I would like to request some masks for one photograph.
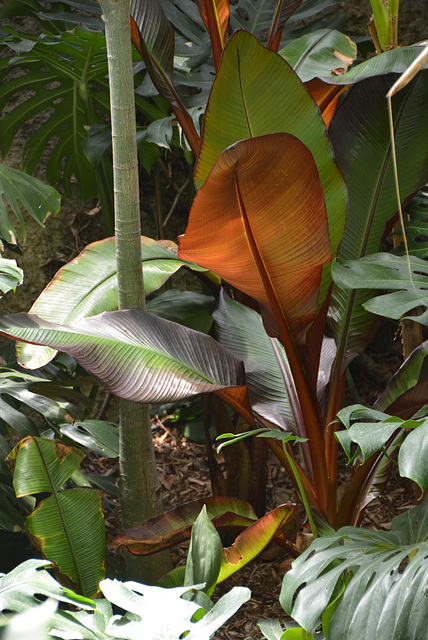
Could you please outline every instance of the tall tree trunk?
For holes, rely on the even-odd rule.
[[[119,299],[119,309],[145,307],[142,266],[140,213],[134,93],[130,28],[129,0],[99,0],[105,24],[109,71],[113,157],[116,249]],[[120,483],[122,518],[123,527],[127,528],[162,513],[162,503],[161,486],[157,472],[151,430],[149,406],[120,400]],[[127,556],[128,577],[149,584],[154,584],[170,567],[169,554],[162,553],[147,557]]]

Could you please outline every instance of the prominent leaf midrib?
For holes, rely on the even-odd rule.
[[[388,167],[391,156],[391,141],[385,149],[383,163],[378,174],[380,178],[377,181],[377,185],[372,199],[367,222],[365,226],[365,232],[362,238],[357,258],[363,257],[369,241],[374,218]],[[355,302],[356,294],[355,290],[345,293],[346,302],[344,307],[345,311],[342,316],[338,344],[337,356],[334,364],[335,374],[338,370],[342,371],[346,350]],[[396,117],[396,123],[394,129],[395,136],[401,120],[406,106],[412,90],[409,90],[406,95],[400,107],[400,111]],[[353,234],[353,239],[352,248],[355,248],[355,237],[358,238],[358,234]],[[346,250],[345,246],[342,242],[342,248]]]
[[[95,345],[99,348],[107,348],[107,352],[113,349],[113,345],[117,344],[119,350],[122,346],[125,350],[129,348],[137,349],[144,354],[148,354],[148,357],[154,356],[156,358],[162,357],[167,364],[163,363],[153,367],[154,372],[161,371],[170,367],[176,367],[184,371],[182,373],[190,374],[195,378],[213,385],[223,385],[218,381],[209,378],[199,371],[189,363],[180,360],[155,345],[144,345],[134,336],[128,335],[127,338],[132,340],[132,342],[123,339],[108,337],[102,337],[99,333],[94,330],[85,329],[84,338],[91,340],[95,340]],[[63,333],[57,329],[52,329],[48,330],[60,335],[59,340],[52,345],[51,348],[61,351],[63,347],[73,347],[73,341],[75,346],[80,346],[81,336],[74,327],[70,332]],[[28,343],[43,346],[47,346],[39,339],[36,343],[35,341],[16,334],[18,339]],[[76,355],[76,359],[84,360],[84,356]],[[23,329],[24,333],[28,331],[32,332],[34,329]],[[38,331],[44,331],[44,329],[36,329]],[[115,355],[120,354],[117,349]],[[71,339],[74,334],[75,340]]]
[[[74,301],[71,306],[71,311],[65,316],[61,317],[61,322],[66,323],[75,321],[83,317],[79,312],[80,307],[84,306],[95,292],[96,293],[99,288],[109,284],[109,282],[117,278],[117,272],[115,269],[113,272],[106,274],[103,278],[96,281],[93,285],[83,296],[79,298],[77,303]],[[170,256],[160,257],[145,258],[143,259],[142,268],[148,263],[167,261],[182,263],[184,262],[177,257]],[[68,273],[69,283],[73,284],[75,281],[75,274],[71,273]],[[37,302],[30,313],[38,314]],[[59,282],[64,283],[65,278],[63,277]],[[55,287],[53,286],[51,291],[55,292]],[[44,320],[49,318],[43,314]],[[180,264],[178,268],[186,265],[184,264]],[[83,274],[80,273],[77,275],[81,276]],[[48,305],[50,308],[50,300]],[[113,288],[116,286],[113,283]]]
[[[322,37],[313,43],[301,56],[298,62],[294,66],[293,68],[296,73],[298,73],[303,65],[310,56],[313,50],[325,39],[329,37],[330,32],[326,32]]]
[[[76,557],[74,547],[67,528],[65,519],[56,488],[54,484],[50,473],[38,442],[36,438],[32,438],[36,446],[50,484],[52,489],[52,494],[55,500],[65,536],[67,541],[71,556],[73,565],[75,570],[75,574],[78,578],[79,589],[84,593],[84,587],[83,578],[81,574],[79,563]],[[43,501],[39,507],[39,508],[43,508]]]

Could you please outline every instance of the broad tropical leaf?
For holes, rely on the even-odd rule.
[[[308,149],[294,136],[278,133],[245,140],[224,151],[220,156],[202,188],[198,191],[193,204],[185,236],[179,239],[179,256],[207,267],[275,313],[279,310],[296,340],[304,341],[305,331],[315,316],[319,302],[318,298],[322,269],[331,259],[329,231],[322,187],[315,164]],[[216,235],[212,233],[214,223],[218,229]]]
[[[152,81],[161,95],[170,103],[196,156],[199,145],[199,137],[195,129],[192,119],[184,107],[174,87],[173,80],[174,58],[174,44],[175,38],[174,31],[167,19],[158,0],[131,0],[130,6],[131,18],[131,32],[132,42],[143,58]]]
[[[60,430],[62,434],[89,449],[98,455],[113,458],[119,458],[119,435],[117,425],[113,423],[102,420],[98,420],[88,419],[89,420],[76,421],[71,424],[65,423],[60,425]]]
[[[176,100],[173,85],[174,32],[157,0],[131,0],[130,9],[132,18],[131,25],[131,36],[134,45],[144,59],[153,81],[160,94],[164,96],[171,104]]]
[[[0,300],[3,295],[12,290],[15,291],[17,286],[21,285],[23,281],[23,271],[17,265],[15,260],[0,258]]]
[[[63,485],[79,467],[83,454],[80,450],[76,450],[54,441],[30,436],[20,441],[6,459],[13,471],[15,492],[18,498],[29,494],[50,493],[49,497],[44,498],[33,512],[27,518],[27,526],[34,543],[45,556],[56,563],[60,572],[76,584],[83,595],[91,596],[98,591],[98,584],[104,575],[104,560],[105,544],[104,519],[101,509],[100,493],[94,489],[80,488],[61,490]]]
[[[283,132],[292,134],[307,146],[313,156],[324,193],[332,256],[335,256],[344,230],[347,206],[346,188],[342,177],[335,163],[323,120],[317,107],[298,77],[280,55],[266,49],[250,34],[241,31],[234,34],[224,49],[220,70],[214,82],[204,119],[201,147],[195,171],[195,179],[198,186],[203,184],[222,151],[238,141],[268,134]],[[320,302],[324,299],[331,281],[329,267],[323,273],[320,297]],[[264,108],[269,103],[269,109]]]
[[[347,183],[349,195],[349,215],[339,254],[340,259],[358,259],[379,249],[385,226],[397,211],[391,157],[388,116],[385,106],[385,95],[394,79],[387,76],[371,78],[352,87],[333,119],[329,130],[335,150],[337,161]],[[424,105],[428,97],[428,73],[424,72],[393,98],[394,125],[401,196],[403,200],[408,199],[428,181],[428,122],[424,115]],[[377,322],[375,316],[370,316],[362,307],[373,295],[371,291],[355,292],[341,289],[335,284],[332,294],[332,321],[339,347],[341,362],[337,365],[340,376],[346,363],[362,350],[376,330]]]
[[[339,76],[343,75],[354,61],[357,54],[357,46],[350,38],[338,31],[327,29],[320,29],[294,40],[279,51],[280,55],[287,61],[303,82],[307,82],[315,78],[322,78],[333,75]]]
[[[407,69],[418,56],[421,52],[424,43],[421,43],[403,47],[400,47],[384,52],[365,61],[355,66],[344,74],[339,75],[327,73],[319,77],[324,81],[330,84],[345,85],[354,84],[361,81],[378,76],[385,76],[391,73],[400,74],[406,71]],[[428,62],[425,62],[421,69],[428,69]]]
[[[349,527],[342,528],[335,535],[318,538],[300,557],[293,562],[292,569],[284,577],[280,598],[283,609],[309,632],[313,631],[320,622],[321,616],[330,601],[335,587],[347,572],[346,588],[330,622],[328,636],[329,640],[343,640],[345,631],[347,640],[393,640],[424,637],[428,623],[428,611],[425,598],[428,575],[428,565],[426,561],[428,550],[428,500],[392,520],[392,532],[379,532]]]
[[[52,566],[49,560],[31,559],[20,564],[13,570],[7,574],[0,574],[0,612],[8,611],[19,612],[40,603],[37,593],[59,601],[73,604],[84,609],[93,609],[96,604],[92,601],[84,598],[61,586],[45,569]]]
[[[203,507],[206,507],[208,517],[216,523],[217,528],[236,526],[247,526],[257,520],[257,516],[249,503],[237,498],[215,497],[197,500],[184,504],[160,516],[151,519],[144,523],[135,526],[127,530],[115,538],[113,542],[114,547],[124,546],[130,552],[139,555],[154,553],[166,547],[189,539],[191,535],[191,529]]]
[[[420,316],[410,316],[412,320],[427,325],[428,321],[428,265],[426,261],[412,255],[399,257],[386,253],[378,253],[376,254],[368,255],[359,260],[338,260],[333,266],[332,274],[335,281],[340,287],[348,289],[390,289],[397,290],[392,293],[376,296],[364,303],[364,308],[372,313],[386,317],[398,319],[415,308],[422,307],[424,311]]]
[[[53,279],[31,307],[30,312],[46,320],[60,323],[69,324],[86,317],[95,315],[105,311],[118,310],[117,273],[115,250],[115,238],[108,238],[89,244],[77,257],[60,269]],[[196,271],[206,271],[201,267],[178,260],[176,243],[166,240],[155,241],[142,235],[142,248],[145,294],[147,296],[160,287],[174,273],[183,266],[187,266]],[[39,368],[51,360],[55,355],[55,351],[51,349],[18,344],[17,351],[19,361],[21,365],[31,369]]]
[[[262,42],[266,41],[272,25],[272,21],[274,17],[275,5],[271,0],[259,0],[255,2],[252,0],[239,0],[231,4],[231,26],[235,29],[245,29],[251,32]],[[287,20],[287,31],[283,33],[282,40],[291,39],[296,31],[300,36],[302,31],[299,27],[304,24],[303,33],[321,27],[321,21],[325,19],[326,10],[335,8],[337,4],[337,0],[303,0],[293,14]],[[294,6],[296,3],[288,1],[284,4]],[[285,6],[285,14],[289,7]]]
[[[243,363],[210,337],[172,322],[162,319],[140,309],[123,311],[108,312],[89,318],[85,318],[71,325],[63,326],[45,321],[35,316],[20,314],[0,318],[0,332],[19,340],[48,346],[71,355],[113,393],[130,400],[146,403],[173,401],[200,393],[218,390],[231,386],[245,386]]]
[[[78,181],[81,200],[97,195],[95,171],[82,152],[82,141],[88,137],[86,126],[104,123],[96,111],[109,115],[108,69],[104,34],[76,30],[75,34],[68,32],[52,37],[42,35],[33,45],[31,50],[14,59],[14,64],[28,72],[10,80],[4,85],[0,102],[0,111],[17,92],[28,91],[28,77],[31,77],[31,90],[35,93],[16,107],[0,121],[0,144],[3,155],[7,152],[17,132],[31,118],[48,109],[52,109],[52,113],[31,136],[26,143],[24,169],[31,174],[39,162],[49,140],[55,135],[59,138],[50,156],[47,168],[47,178],[52,185],[58,184],[61,179],[67,196],[72,198],[71,179],[74,174]],[[63,158],[65,163],[62,171]]]
[[[269,543],[280,529],[289,519],[292,515],[294,511],[294,506],[290,505],[280,505],[251,525],[241,533],[230,547],[223,549],[223,558],[217,582],[221,582],[237,571],[258,555]]]
[[[213,316],[215,321],[215,335],[219,342],[244,362],[252,409],[259,419],[284,429],[295,431],[295,423],[281,369],[283,366],[288,373],[290,383],[294,386],[285,351],[280,342],[269,337],[264,329],[261,317],[256,311],[233,300],[222,290]],[[318,398],[322,396],[329,379],[331,366],[335,353],[334,339],[324,338],[318,375]]]
[[[51,214],[56,215],[60,208],[60,194],[54,189],[35,178],[15,169],[0,163],[0,239],[2,238],[12,245],[17,243],[17,232],[11,221],[7,204],[19,221],[24,243],[25,241],[26,228],[21,206],[42,226],[47,217]],[[0,288],[5,294],[2,284]]]

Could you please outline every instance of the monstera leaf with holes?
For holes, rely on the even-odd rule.
[[[15,291],[17,286],[21,285],[23,281],[23,271],[17,265],[15,260],[0,258],[0,299],[5,294],[11,290]]]
[[[57,191],[38,180],[4,164],[0,164],[0,238],[11,244],[17,244],[18,234],[10,218],[10,210],[14,213],[19,222],[24,242],[26,230],[22,207],[27,211],[30,216],[42,226],[47,217],[51,214],[56,215],[60,208],[60,196]]]
[[[18,46],[18,55],[13,58],[13,65],[25,72],[9,80],[3,87],[0,103],[0,109],[4,109],[14,94],[30,90],[32,94],[3,117],[0,124],[0,147],[3,154],[7,153],[15,136],[27,121],[50,108],[51,113],[28,139],[25,148],[24,170],[31,174],[42,157],[48,143],[54,136],[59,136],[47,163],[47,178],[52,185],[58,185],[61,179],[67,196],[72,197],[72,179],[77,178],[81,200],[97,195],[95,170],[82,151],[82,142],[88,137],[86,126],[104,123],[99,113],[109,115],[109,97],[105,40],[103,33],[89,33],[76,29],[74,33],[66,32],[59,36],[43,35],[39,37],[27,36],[28,45],[24,51]]]
[[[44,556],[56,564],[59,572],[75,585],[82,595],[91,596],[97,592],[99,582],[104,576],[104,554],[105,550],[104,519],[101,509],[100,492],[86,487],[63,488],[64,484],[68,481],[78,469],[83,456],[82,452],[54,441],[36,437],[29,436],[19,442],[8,456],[7,461],[12,470],[14,487],[17,497],[49,493],[48,497],[43,498],[36,508],[27,518],[27,527],[31,540]]]
[[[428,624],[428,610],[426,606],[426,594],[428,578],[428,499],[423,503],[394,518],[391,532],[364,530],[346,526],[333,535],[319,538],[293,563],[292,568],[284,577],[280,598],[281,606],[309,633],[313,632],[320,623],[324,612],[333,599],[337,598],[328,624],[322,626],[328,640],[343,640],[345,629],[347,639],[400,640],[425,637]],[[341,592],[340,585],[346,583],[346,588]]]

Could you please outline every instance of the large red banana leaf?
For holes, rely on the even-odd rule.
[[[305,145],[293,136],[283,132],[242,141],[223,152],[194,200],[185,236],[180,239],[179,256],[210,268],[227,281],[276,313],[282,314],[294,338],[303,342],[306,329],[316,315],[322,266],[331,260],[329,233],[323,190],[312,155]]]

